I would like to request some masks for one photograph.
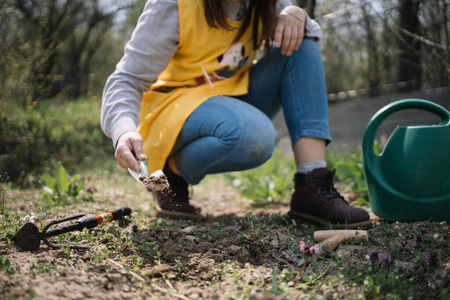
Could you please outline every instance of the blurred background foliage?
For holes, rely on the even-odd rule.
[[[0,2],[0,136],[0,174],[3,180],[10,181],[17,186],[26,187],[36,185],[40,174],[54,168],[59,160],[71,173],[75,167],[88,166],[106,156],[111,157],[114,151],[110,142],[100,130],[99,113],[103,85],[122,55],[125,44],[129,38],[146,1],[140,0],[4,0]],[[348,97],[374,96],[389,92],[449,86],[450,70],[449,24],[449,0],[292,0],[296,4],[302,6],[321,24],[324,32],[322,45],[330,102]]]
[[[102,161],[112,157],[114,152],[111,142],[102,132],[99,125],[99,114],[100,100],[94,96],[89,99],[82,99],[72,102],[68,102],[64,105],[55,105],[49,101],[38,105],[35,101],[26,110],[21,110],[13,103],[3,102],[0,107],[0,163],[2,180],[21,187],[32,187],[37,186],[40,174],[49,172],[54,169],[56,164],[60,162],[71,171],[85,167],[94,167],[101,168]]]

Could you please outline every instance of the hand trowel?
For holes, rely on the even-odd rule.
[[[140,172],[138,173],[128,167],[128,170],[132,177],[136,179],[139,183],[152,190],[162,190],[170,188],[166,175],[164,174],[162,170],[158,170],[149,175],[148,165],[146,161],[137,160],[139,167]]]

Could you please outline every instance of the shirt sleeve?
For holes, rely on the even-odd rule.
[[[281,11],[281,10],[290,5],[293,5],[291,1],[292,0],[278,0],[277,3],[276,10],[277,16]]]
[[[165,69],[177,50],[179,41],[179,21],[177,0],[150,0],[146,4],[129,41],[125,47],[123,56],[117,65],[115,70],[107,79],[103,92],[101,114],[101,126],[106,136],[110,137],[115,147],[120,136],[126,132],[136,131],[139,120],[140,103],[144,92],[148,90],[151,84],[155,82],[160,73]]]

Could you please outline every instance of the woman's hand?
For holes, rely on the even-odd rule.
[[[277,19],[276,23],[274,40],[274,44],[277,48],[281,47],[281,53],[288,56],[292,55],[292,52],[298,50],[300,46],[304,36],[304,31],[306,23],[307,17],[306,12],[299,7],[294,5],[291,5],[284,8],[280,13]]]
[[[143,149],[143,141],[141,135],[137,132],[127,132],[120,136],[118,141],[115,153],[115,157],[120,166],[125,169],[129,168],[139,173],[140,172],[138,164],[136,161],[136,157],[140,160],[146,161],[147,157]]]

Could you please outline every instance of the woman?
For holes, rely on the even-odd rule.
[[[102,127],[106,135],[112,138],[116,150],[115,157],[121,167],[139,170],[135,159],[148,160],[149,172],[163,169],[175,194],[174,198],[155,192],[155,203],[158,212],[165,215],[195,217],[199,215],[198,209],[189,203],[188,184],[197,184],[208,174],[249,169],[260,165],[270,158],[274,147],[275,131],[271,120],[282,105],[292,142],[297,171],[294,178],[295,190],[291,202],[291,215],[308,219],[329,226],[359,227],[370,224],[369,216],[365,210],[349,206],[333,187],[333,173],[326,169],[325,146],[331,140],[328,129],[326,87],[318,41],[321,34],[320,27],[300,8],[291,4],[289,0],[177,0],[154,0],[148,1],[115,72],[109,77],[104,90],[102,109]],[[266,54],[256,63],[259,48]]]

